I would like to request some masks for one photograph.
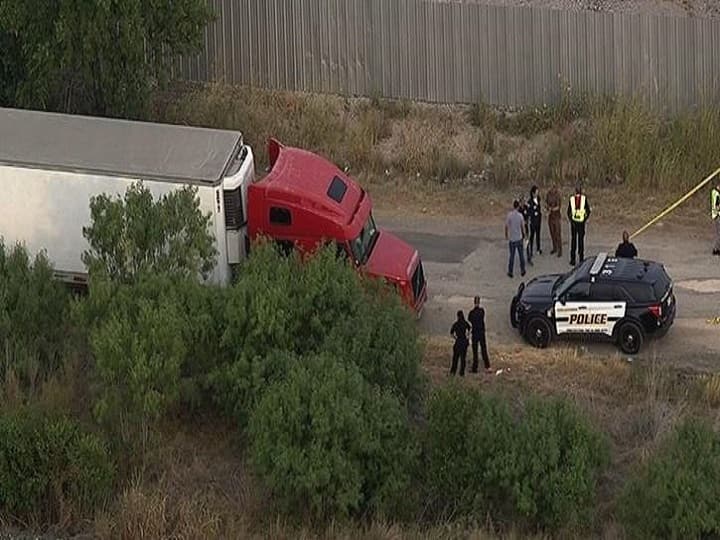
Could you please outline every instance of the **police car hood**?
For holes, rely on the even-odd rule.
[[[523,298],[551,299],[553,295],[553,287],[562,274],[554,274],[537,277],[527,282],[522,293]]]

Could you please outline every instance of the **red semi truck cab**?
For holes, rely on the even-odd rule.
[[[268,144],[270,171],[264,178],[248,185],[248,232],[251,242],[264,235],[288,247],[296,247],[303,251],[312,251],[329,242],[335,243],[339,251],[348,256],[358,270],[367,275],[382,279],[396,288],[402,298],[419,317],[427,297],[426,282],[421,259],[417,250],[393,234],[377,228],[372,213],[372,204],[369,194],[336,166],[318,155],[301,149],[287,147],[271,139]]]

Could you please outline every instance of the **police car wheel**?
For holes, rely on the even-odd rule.
[[[513,327],[517,327],[518,325],[517,308],[518,302],[518,298],[514,297],[511,302],[510,311],[510,320],[511,324]]]
[[[631,355],[639,353],[643,343],[644,339],[642,330],[636,323],[629,321],[622,323],[617,332],[617,337],[618,345],[623,353]]]
[[[545,318],[539,317],[534,317],[529,320],[525,326],[525,331],[524,335],[527,341],[536,348],[545,348],[550,344],[552,337],[552,330],[549,322]]]

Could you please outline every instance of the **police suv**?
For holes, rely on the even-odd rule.
[[[521,284],[511,304],[510,315],[512,326],[517,328],[529,343],[538,348],[546,348],[554,337],[567,334],[593,334],[614,340],[625,354],[638,354],[647,335],[663,336],[674,322],[676,308],[672,281],[661,264],[644,260],[616,258],[603,253],[584,261],[569,273],[542,276]]]

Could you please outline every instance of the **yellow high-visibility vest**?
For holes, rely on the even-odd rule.
[[[586,218],[586,199],[584,195],[580,195],[580,205],[576,209],[575,199],[575,195],[573,195],[570,200],[571,212],[571,217],[573,221],[578,222],[584,222]]]
[[[711,192],[711,210],[712,220],[720,218],[720,191],[717,189],[713,189]]]

